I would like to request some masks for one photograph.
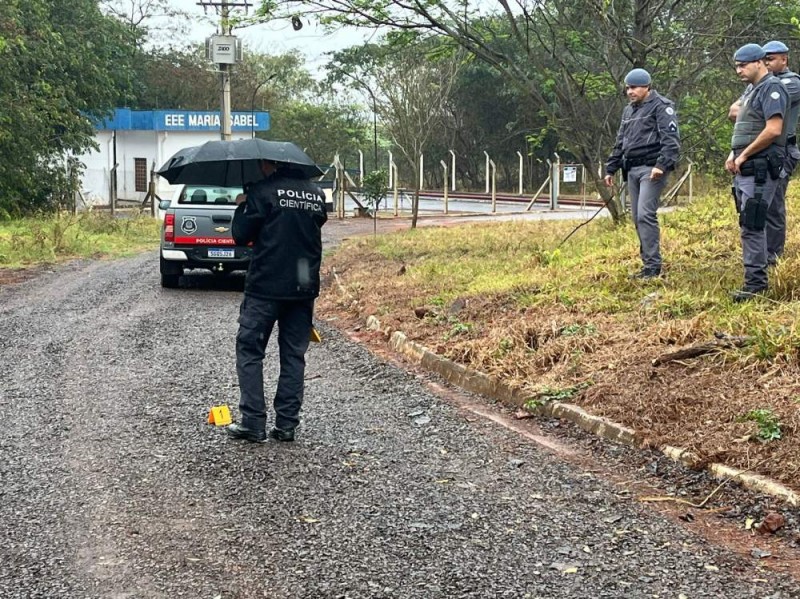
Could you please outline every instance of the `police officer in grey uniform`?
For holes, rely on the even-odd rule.
[[[631,210],[640,243],[640,251],[643,267],[634,277],[644,279],[657,277],[661,274],[660,233],[657,215],[660,195],[666,183],[667,174],[675,168],[680,148],[677,114],[673,102],[651,88],[652,80],[650,75],[645,69],[635,68],[625,76],[626,94],[630,102],[624,110],[615,145],[606,164],[605,184],[609,187],[613,185],[613,175],[620,169],[627,182],[631,201]]]
[[[780,41],[769,41],[763,47],[766,66],[785,86],[789,100],[789,106],[785,116],[786,142],[783,170],[767,214],[766,232],[767,240],[768,263],[775,264],[784,251],[786,235],[786,194],[789,178],[797,165],[800,155],[797,144],[796,134],[798,115],[800,111],[800,76],[788,69],[788,47]]]
[[[276,323],[279,327],[278,337],[280,372],[274,400],[275,424],[268,435],[277,441],[294,441],[303,399],[305,358],[311,334],[314,300],[319,294],[322,250],[321,229],[327,219],[324,192],[301,172],[281,163],[261,161],[261,169],[265,178],[248,189],[245,197],[240,196],[232,225],[232,234],[238,246],[253,243],[253,253],[246,280],[244,297],[240,309],[236,348],[237,373],[239,382],[241,422],[230,425],[227,430],[231,437],[258,443],[266,440],[266,412],[263,375],[263,361],[267,344]]]
[[[744,286],[731,297],[736,302],[746,301],[768,288],[766,226],[768,209],[773,199],[782,167],[786,142],[785,117],[788,105],[788,96],[785,86],[769,72],[764,61],[765,53],[760,45],[748,44],[735,51],[734,58],[737,73],[742,81],[750,84],[740,100],[732,140],[732,150],[726,161],[726,168],[734,177],[733,192],[739,219],[744,268]]]

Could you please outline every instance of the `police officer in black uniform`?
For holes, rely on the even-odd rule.
[[[769,72],[764,61],[765,53],[760,45],[748,44],[735,51],[734,58],[737,73],[741,80],[749,84],[739,103],[732,139],[732,150],[726,162],[726,168],[734,177],[733,192],[739,219],[744,268],[744,286],[731,295],[735,302],[745,302],[768,288],[766,226],[768,209],[773,199],[782,167],[786,142],[785,117],[788,105],[788,96],[785,86]]]
[[[630,102],[624,110],[615,145],[606,164],[605,182],[609,187],[613,185],[613,175],[620,169],[627,182],[631,201],[631,211],[640,242],[640,254],[644,267],[633,278],[649,279],[660,276],[662,265],[660,250],[660,234],[657,212],[661,193],[666,183],[667,175],[677,164],[680,147],[677,117],[674,103],[651,88],[652,80],[650,74],[644,69],[638,68],[630,71],[625,77],[626,93]]]
[[[789,98],[789,106],[785,115],[786,143],[783,170],[767,215],[766,231],[767,241],[768,263],[775,264],[784,251],[786,235],[786,193],[789,179],[800,158],[796,136],[797,122],[800,111],[800,76],[788,69],[788,47],[780,41],[769,41],[762,48],[765,53],[765,63],[770,72],[778,78],[785,87]]]
[[[265,178],[249,188],[245,196],[237,198],[238,206],[233,219],[232,234],[238,246],[253,243],[253,253],[246,279],[244,297],[241,305],[236,343],[237,372],[240,390],[240,422],[232,424],[226,429],[231,437],[256,442],[266,441],[266,412],[263,375],[263,361],[267,344],[275,324],[279,325],[278,340],[280,359],[280,372],[274,400],[275,423],[268,436],[279,441],[293,441],[303,400],[305,357],[311,335],[314,300],[319,294],[322,250],[321,229],[327,219],[324,192],[300,172],[286,164],[262,161],[261,168]]]

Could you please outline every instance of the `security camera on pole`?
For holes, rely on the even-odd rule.
[[[234,65],[242,61],[242,49],[241,40],[231,34],[230,12],[231,8],[245,8],[245,13],[250,6],[248,1],[240,2],[222,0],[218,2],[201,0],[198,4],[206,8],[215,7],[220,15],[220,26],[221,34],[216,34],[206,39],[206,52],[207,58],[217,65],[220,73],[221,93],[220,129],[222,140],[231,140],[232,119],[231,114],[231,70]]]

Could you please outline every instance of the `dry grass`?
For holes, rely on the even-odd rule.
[[[749,468],[795,485],[800,473],[800,343],[797,296],[800,291],[800,233],[793,216],[800,207],[792,188],[787,256],[771,273],[771,291],[767,297],[744,305],[732,304],[727,294],[741,283],[741,256],[732,204],[726,196],[710,197],[662,218],[662,250],[668,271],[662,280],[646,283],[627,280],[628,274],[639,268],[638,245],[632,226],[614,227],[609,222],[591,223],[559,249],[554,249],[576,223],[515,222],[408,231],[389,235],[351,240],[326,261],[365,311],[450,359],[500,378],[534,396],[547,390],[587,386],[570,401],[638,430],[644,443],[670,443],[692,449],[703,457]],[[753,337],[750,347],[653,368],[652,359],[683,346],[710,340],[716,331]],[[758,441],[759,423],[742,420],[751,410],[768,410],[780,420],[780,440]],[[322,311],[346,310],[350,307],[329,287],[321,300]]]

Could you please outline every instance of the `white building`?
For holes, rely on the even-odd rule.
[[[95,137],[99,148],[78,158],[85,166],[81,187],[86,204],[109,205],[113,182],[112,173],[117,164],[116,189],[116,199],[142,202],[147,193],[151,170],[157,170],[175,153],[184,148],[201,144],[207,141],[220,139],[220,114],[215,111],[208,112],[172,110],[138,111],[118,107],[112,117],[99,125]],[[268,112],[234,112],[232,116],[232,140],[253,137],[256,131],[267,131],[270,127],[270,116]],[[174,187],[156,175],[156,193],[163,199],[170,198]]]

